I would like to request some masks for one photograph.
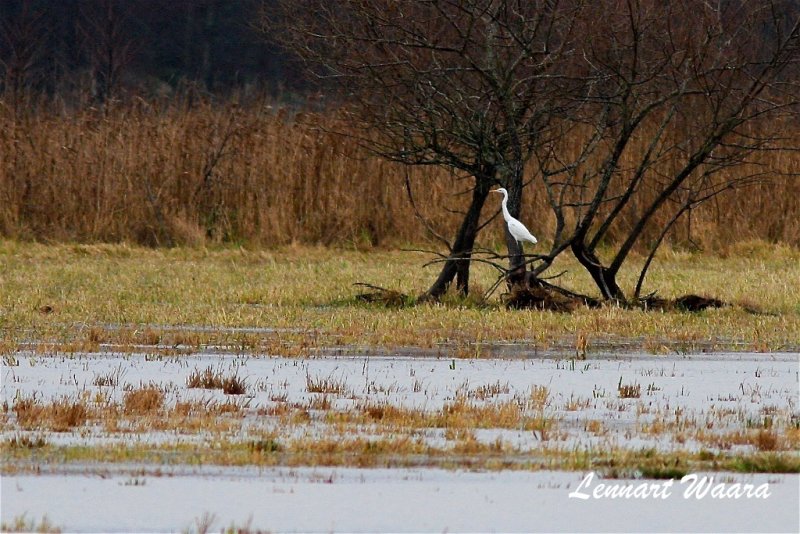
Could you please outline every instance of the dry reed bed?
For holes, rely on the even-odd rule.
[[[406,199],[405,174],[409,171],[418,206],[444,234],[452,234],[461,217],[454,212],[466,206],[468,182],[437,168],[407,169],[364,153],[354,140],[325,132],[334,124],[334,116],[292,112],[263,105],[248,105],[175,102],[164,104],[139,100],[101,110],[63,111],[39,104],[17,115],[0,102],[0,236],[49,241],[126,241],[149,245],[196,244],[225,241],[271,246],[295,242],[333,244],[381,245],[425,241],[426,235]],[[673,243],[689,240],[716,248],[732,240],[758,238],[800,244],[800,183],[794,178],[776,177],[768,183],[727,194],[692,213],[691,236],[685,223],[674,230]],[[542,194],[534,187],[527,189],[522,217],[537,235],[549,235],[555,226]],[[785,171],[799,168],[800,155],[776,155],[773,164]]]

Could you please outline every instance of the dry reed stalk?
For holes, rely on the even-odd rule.
[[[378,246],[428,242],[429,237],[415,216],[405,193],[405,168],[362,152],[355,140],[329,133],[336,118],[331,114],[294,113],[267,107],[173,101],[165,104],[140,100],[100,110],[63,111],[38,104],[26,113],[12,112],[10,106],[0,105],[0,235],[25,240],[97,242],[132,242],[154,246],[178,244],[197,245],[216,242],[233,242],[261,246],[275,246],[297,242],[350,246]],[[745,189],[732,191],[693,211],[690,226],[688,220],[674,228],[670,241],[679,244],[693,243],[719,249],[736,240],[757,238],[800,245],[800,181],[785,176]],[[468,200],[462,180],[439,168],[409,169],[418,208],[444,235],[452,235]],[[536,235],[551,235],[555,224],[541,189],[534,185],[527,189],[521,216]],[[800,153],[761,156],[775,158],[772,163],[787,173],[799,171]],[[499,222],[489,228],[484,241],[496,242],[500,240]],[[621,218],[622,225],[633,223],[635,206]],[[631,148],[632,154],[646,145],[644,138]]]

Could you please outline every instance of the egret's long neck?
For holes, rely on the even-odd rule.
[[[507,222],[511,217],[511,216],[508,210],[507,205],[508,197],[507,193],[503,192],[503,199],[501,204],[504,218]]]

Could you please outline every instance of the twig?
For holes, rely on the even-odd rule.
[[[407,165],[405,171],[405,184],[408,197],[415,215],[425,227],[428,232],[434,237],[445,245],[449,251],[452,251],[452,246],[448,240],[434,229],[432,224],[421,214],[416,204],[411,187],[410,174]]]

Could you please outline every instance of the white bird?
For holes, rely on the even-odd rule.
[[[503,193],[502,208],[503,216],[508,226],[510,234],[514,237],[517,242],[527,241],[535,245],[538,241],[536,237],[532,235],[528,229],[518,220],[511,216],[507,208],[508,194],[507,190],[504,188],[499,188],[490,192]]]

